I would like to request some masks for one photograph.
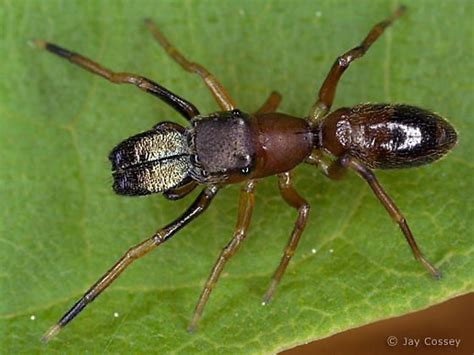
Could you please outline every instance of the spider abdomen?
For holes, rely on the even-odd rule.
[[[347,152],[368,167],[384,169],[413,167],[430,163],[440,158],[448,152],[457,142],[457,134],[453,127],[444,119],[436,114],[413,106],[384,104],[364,104],[349,108],[341,108],[330,114],[321,126],[321,138],[323,147],[333,154],[337,156]]]

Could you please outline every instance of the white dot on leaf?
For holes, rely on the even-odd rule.
[[[34,321],[36,319],[35,315],[31,315],[30,318],[30,320]]]

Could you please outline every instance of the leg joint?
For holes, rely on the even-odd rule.
[[[294,254],[295,252],[295,250],[293,249],[291,250],[285,250],[283,257],[283,259],[285,259],[290,260]]]
[[[337,62],[339,66],[339,67],[346,68],[347,68],[352,60],[352,56],[348,55],[350,54],[347,54],[340,56],[337,58]]]
[[[95,296],[92,292],[88,292],[83,296],[85,297],[83,297],[86,303],[89,303],[93,301],[96,295]]]
[[[397,223],[401,225],[407,225],[407,223],[405,217],[399,213],[397,213],[394,218],[396,222]]]
[[[130,249],[126,252],[125,257],[127,259],[134,259],[135,257],[135,253],[133,248]]]
[[[132,247],[126,252],[125,257],[127,259],[131,259],[133,260],[139,258],[138,249],[137,247]]]
[[[234,239],[239,243],[245,239],[246,235],[244,231],[242,230],[238,230],[234,235]]]
[[[162,243],[163,241],[164,243],[164,239],[162,235],[158,233],[156,233],[152,238],[152,239],[154,243],[154,244],[158,245]]]
[[[298,208],[298,213],[302,218],[306,219],[308,216],[311,209],[311,205],[310,207],[309,203],[306,203],[304,204]]]

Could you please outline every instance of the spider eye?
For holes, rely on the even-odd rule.
[[[246,167],[241,169],[241,173],[244,175],[248,175],[251,171],[249,167]]]

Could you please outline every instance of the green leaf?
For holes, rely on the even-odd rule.
[[[388,16],[397,2],[373,1],[216,1],[23,1],[3,0],[0,4],[0,47],[3,60],[0,69],[0,266],[0,342],[5,353],[49,351],[65,353],[165,352],[250,353],[273,352],[367,323],[421,309],[473,290],[473,142],[473,1],[407,1],[408,12],[382,36],[364,58],[354,63],[343,77],[334,107],[365,102],[402,102],[430,109],[448,117],[459,133],[460,143],[445,160],[417,169],[378,172],[379,179],[405,215],[423,252],[443,272],[444,278],[436,283],[413,258],[404,238],[364,182],[351,173],[343,182],[330,182],[313,167],[303,165],[295,170],[296,188],[313,205],[309,225],[270,306],[261,307],[261,298],[279,260],[297,214],[280,199],[274,176],[258,183],[255,212],[248,239],[226,268],[206,308],[197,333],[189,335],[185,330],[202,286],[221,248],[230,240],[236,218],[239,186],[230,186],[220,193],[206,214],[153,253],[132,265],[117,281],[49,344],[41,344],[39,338],[124,251],[179,215],[190,203],[192,197],[172,203],[159,196],[126,199],[112,193],[108,152],[118,142],[165,119],[186,124],[175,112],[158,100],[131,87],[113,85],[47,53],[26,45],[31,37],[49,40],[93,58],[107,67],[146,75],[196,104],[203,113],[218,109],[200,79],[182,70],[166,56],[143,26],[143,17],[152,17],[164,32],[190,59],[203,64],[220,79],[242,110],[254,111],[274,88],[284,95],[281,111],[300,116],[307,114],[322,81],[337,55],[359,43],[373,24]]]

